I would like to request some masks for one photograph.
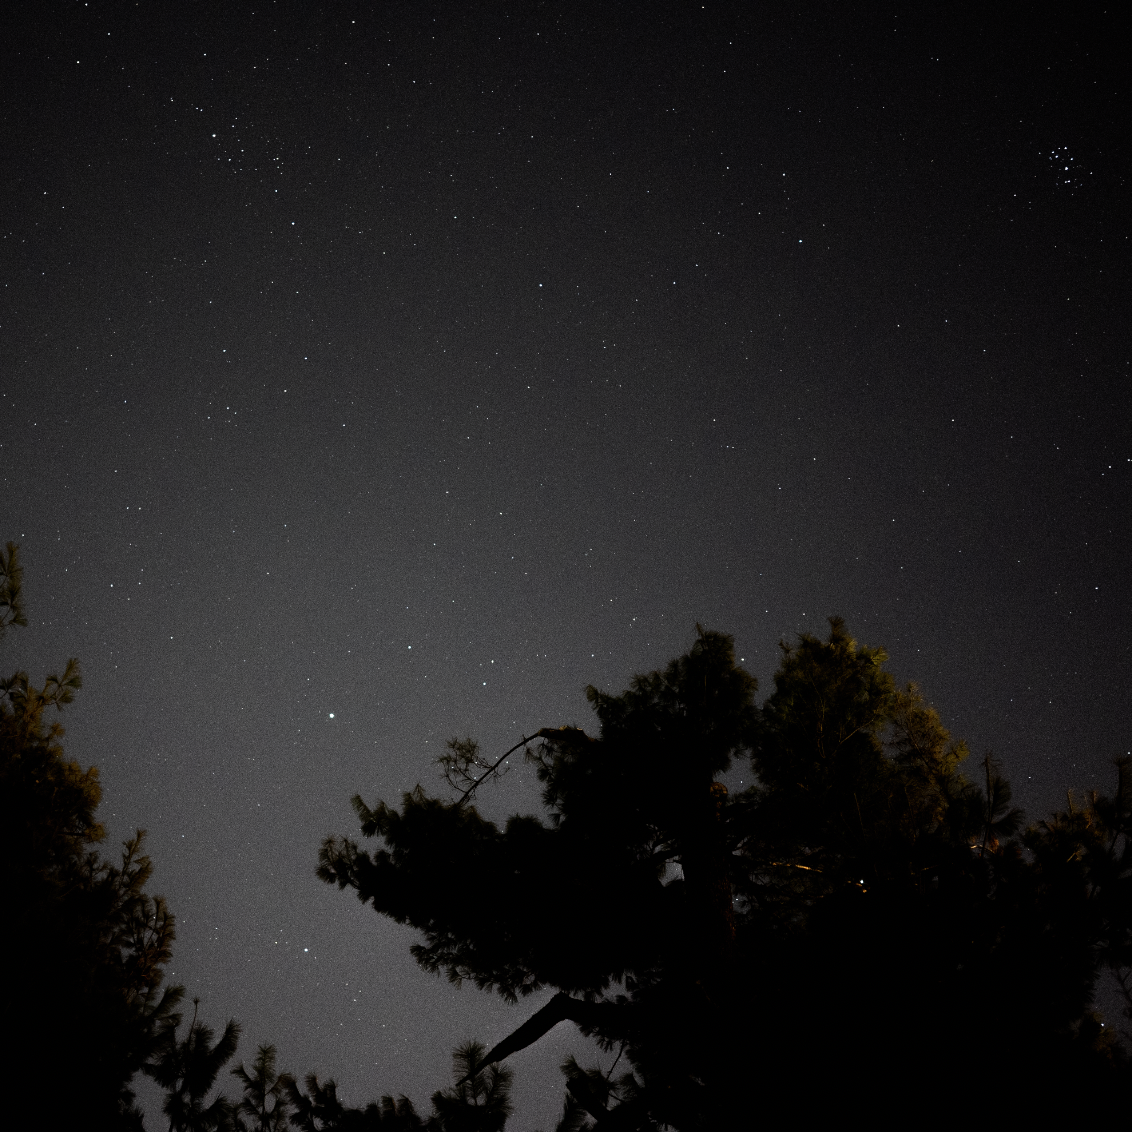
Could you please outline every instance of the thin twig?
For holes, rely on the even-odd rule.
[[[534,740],[538,735],[536,733],[521,740],[506,752],[490,767],[484,773],[480,778],[473,782],[461,796],[456,805],[461,807],[481,783],[492,773],[497,770],[507,757],[515,751]]]

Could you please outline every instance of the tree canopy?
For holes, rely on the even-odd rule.
[[[307,1074],[305,1093],[290,1073],[276,1071],[277,1048],[261,1044],[249,1068],[240,1063],[231,1072],[243,1088],[236,1101],[216,1091],[218,1076],[236,1054],[241,1027],[231,1019],[219,1037],[199,1017],[199,998],[183,1037],[182,986],[161,987],[174,939],[174,920],[163,899],[144,893],[153,866],[143,851],[144,830],[125,842],[120,866],[105,862],[94,848],[106,835],[94,816],[102,796],[97,767],[84,768],[64,756],[61,725],[44,717],[72,702],[82,683],[78,661],[73,659],[37,687],[22,669],[0,682],[0,865],[7,901],[6,932],[0,944],[8,975],[4,1017],[10,1032],[8,1066],[28,1124],[47,1129],[143,1129],[143,1119],[130,1084],[140,1069],[165,1091],[162,1113],[171,1132],[276,1132],[289,1126],[313,1132],[501,1132],[510,1113],[511,1070],[485,1061],[483,1045],[466,1041],[454,1053],[454,1087],[434,1092],[432,1112],[422,1118],[407,1098],[386,1096],[360,1109],[339,1100],[335,1082]],[[0,554],[0,639],[9,627],[26,625],[18,547],[11,543]]]
[[[70,659],[60,675],[49,675],[40,688],[21,670],[0,681],[0,867],[7,908],[2,950],[8,980],[4,1010],[11,1041],[8,1068],[22,1094],[48,1104],[37,1123],[45,1127],[142,1127],[129,1082],[145,1062],[183,994],[182,987],[161,987],[174,936],[173,918],[164,901],[143,891],[152,871],[140,830],[124,844],[119,865],[104,861],[94,848],[105,836],[94,815],[101,796],[97,768],[84,769],[64,756],[61,724],[44,719],[50,709],[61,711],[82,685],[78,660]],[[0,556],[0,637],[10,625],[26,625],[18,548],[10,542]]]
[[[1132,1015],[1132,763],[1117,758],[1114,794],[1069,795],[1066,809],[1027,825],[990,753],[965,777],[966,745],[954,740],[916,686],[895,684],[883,649],[860,646],[835,617],[826,640],[807,635],[785,645],[771,695],[759,706],[755,679],[736,664],[730,636],[700,629],[689,652],[617,695],[587,688],[598,729],[542,727],[493,760],[471,739],[453,739],[439,763],[455,798],[408,792],[399,806],[353,799],[370,851],[346,837],[325,840],[317,874],[422,934],[412,953],[424,969],[498,993],[514,1004],[545,988],[556,993],[490,1049],[472,1040],[455,1048],[453,1086],[435,1091],[426,1117],[403,1094],[353,1109],[338,1097],[335,1081],[277,1071],[274,1045],[232,1070],[244,1089],[237,1102],[213,1094],[220,1070],[235,1056],[240,1027],[231,1020],[219,1038],[194,1015],[181,1039],[183,987],[162,987],[174,937],[172,913],[144,888],[152,872],[139,829],[114,865],[99,857],[99,773],[65,758],[57,718],[83,683],[76,659],[38,686],[21,670],[0,681],[0,862],[10,910],[2,951],[10,974],[6,1016],[18,1038],[9,1063],[21,1094],[47,1104],[38,1126],[142,1128],[130,1082],[141,1069],[163,1087],[170,1132],[298,1128],[312,1132],[501,1132],[511,1114],[509,1057],[567,1019],[614,1057],[608,1070],[567,1058],[561,1132],[716,1129],[750,1123],[771,1094],[806,1117],[969,1112],[968,1093],[955,1084],[964,1067],[981,1071],[980,1118],[1017,1113],[1028,1100],[1084,1097],[1099,1115],[1132,1094],[1128,1045],[1093,1009],[1098,980],[1111,974]],[[474,795],[501,775],[521,747],[542,784],[543,815],[513,815],[502,827],[477,812]],[[18,548],[0,551],[0,632],[25,624]],[[720,779],[741,759],[752,785],[731,795]]]
[[[628,1060],[631,1073],[619,1079],[569,1063],[564,1068],[569,1098],[561,1127],[709,1129],[749,1119],[761,1089],[796,1090],[813,1112],[902,1104],[973,1049],[993,1047],[995,1072],[1015,1095],[1050,1080],[1112,1098],[1131,1083],[1125,1051],[1091,1008],[1098,978],[1107,967],[1127,986],[1132,963],[1132,771],[1119,760],[1115,795],[1093,794],[1027,829],[990,754],[972,782],[959,771],[967,755],[914,685],[896,686],[882,649],[858,645],[835,617],[827,639],[806,635],[784,649],[771,696],[758,707],[755,679],[736,664],[730,636],[701,630],[688,653],[615,695],[587,688],[599,729],[542,728],[523,741],[543,785],[543,817],[515,815],[502,827],[482,817],[471,802],[491,770],[471,740],[453,740],[442,762],[450,785],[463,769],[470,784],[458,799],[431,797],[419,787],[394,806],[354,799],[363,835],[379,843],[368,852],[347,837],[326,839],[318,874],[423,935],[412,954],[423,968],[518,1000],[542,988],[559,992],[484,1057],[494,1062],[531,1043],[565,1018]],[[732,796],[718,779],[736,759],[749,760],[754,784]],[[884,1087],[861,1090],[883,1068]]]

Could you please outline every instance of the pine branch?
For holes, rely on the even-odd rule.
[[[19,549],[17,544],[9,542],[6,547],[6,553],[0,550],[0,639],[9,625],[26,626],[27,621],[21,596],[23,570],[19,560]]]
[[[560,992],[505,1039],[492,1048],[457,1084],[461,1084],[478,1074],[483,1068],[527,1047],[543,1036],[561,1021],[570,1020],[584,1028],[593,1028],[615,1016],[623,1019],[627,1008],[624,1004],[602,1002],[590,1003],[575,999]]]
[[[528,737],[522,739],[506,752],[493,764],[486,768],[484,774],[470,785],[456,802],[456,806],[462,806],[471,796],[478,787],[493,773],[497,770],[512,753],[523,747],[541,735],[543,731],[539,731]]]

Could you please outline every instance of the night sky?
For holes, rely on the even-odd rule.
[[[452,735],[474,735],[490,757],[541,726],[592,725],[584,686],[614,690],[690,647],[697,623],[728,632],[767,695],[782,636],[821,631],[836,612],[860,641],[886,646],[896,678],[917,681],[976,757],[993,749],[1032,819],[1064,804],[1065,789],[1112,788],[1111,758],[1131,749],[1132,618],[1127,581],[1132,480],[1127,89],[1115,18],[1066,7],[1060,24],[985,23],[958,8],[659,4],[106,5],[37,3],[4,29],[0,220],[0,540],[20,543],[30,626],[7,636],[2,665],[43,675],[80,656],[86,684],[66,716],[68,756],[101,768],[108,855],[136,826],[148,829],[154,880],[178,917],[171,981],[185,984],[214,1028],[235,1016],[245,1027],[238,1060],[273,1041],[284,1069],[334,1075],[348,1104],[404,1091],[424,1110],[461,1040],[498,1041],[550,994],[516,1005],[420,973],[407,952],[415,937],[314,877],[322,837],[358,833],[350,795],[394,801],[415,785],[446,791],[432,762]],[[516,1057],[516,1132],[552,1128],[562,1105],[561,1058],[602,1059],[567,1024]],[[479,799],[490,817],[538,808],[534,775],[522,765]]]

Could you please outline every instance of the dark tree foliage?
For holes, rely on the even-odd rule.
[[[883,670],[884,652],[857,647],[837,619],[827,642],[806,636],[785,651],[751,756],[758,783],[736,806],[737,893],[743,910],[743,950],[763,968],[786,972],[787,979],[754,987],[749,1000],[762,1015],[785,1020],[788,1039],[805,1050],[817,1035],[837,1056],[839,1093],[847,1098],[881,1066],[900,1071],[888,1090],[900,1104],[924,1091],[923,1066],[955,1064],[966,1049],[990,1059],[1002,1095],[990,1106],[1081,1090],[1113,1100],[1129,1084],[1127,1060],[1090,1008],[1101,970],[1126,965],[1132,932],[1132,855],[1128,842],[1132,794],[1127,762],[1119,761],[1116,799],[1091,798],[1086,813],[1060,814],[1019,834],[1023,815],[1010,807],[1010,788],[987,755],[974,783],[957,771],[967,752],[949,734],[913,685],[898,689]],[[773,1052],[758,1042],[760,1056],[773,1062]]]
[[[154,1055],[142,1070],[166,1090],[163,1112],[169,1119],[169,1132],[210,1132],[230,1127],[234,1106],[222,1095],[206,1105],[204,1100],[211,1091],[221,1068],[235,1055],[241,1027],[231,1019],[220,1038],[214,1043],[212,1029],[198,1020],[199,999],[194,999],[194,1011],[187,1035],[182,1041],[177,1039],[177,1030],[183,1020],[180,1013],[173,1014],[162,1027]]]
[[[316,1074],[307,1074],[305,1094],[290,1077],[286,1079],[287,1098],[291,1107],[290,1123],[304,1132],[502,1132],[511,1111],[510,1094],[513,1079],[510,1070],[497,1064],[485,1062],[485,1046],[472,1040],[456,1048],[453,1058],[455,1087],[433,1093],[433,1113],[423,1120],[417,1113],[411,1101],[404,1096],[395,1099],[388,1095],[362,1109],[348,1108],[338,1099],[336,1083],[332,1080],[320,1084]]]
[[[173,918],[161,898],[143,892],[153,868],[143,849],[143,831],[125,843],[120,865],[109,864],[90,848],[105,836],[94,816],[100,797],[97,768],[84,769],[63,756],[61,724],[44,720],[49,709],[62,710],[82,683],[77,660],[71,659],[61,675],[50,675],[39,689],[22,670],[0,682],[0,869],[6,904],[5,925],[1,946],[7,980],[4,1015],[10,1048],[6,1068],[23,1095],[43,1098],[35,1126],[46,1128],[141,1128],[141,1117],[128,1084],[152,1052],[159,1033],[184,993],[180,987],[160,989],[174,936]],[[18,548],[11,542],[0,556],[0,637],[9,625],[25,625]]]
[[[286,1128],[291,1107],[290,1094],[294,1081],[288,1073],[276,1074],[277,1050],[272,1044],[259,1046],[251,1070],[246,1070],[242,1063],[231,1072],[244,1084],[244,1097],[233,1109],[232,1126],[235,1132],[281,1132]]]
[[[967,755],[913,685],[895,686],[883,650],[859,646],[835,618],[827,640],[807,635],[784,650],[773,693],[760,710],[753,678],[736,666],[730,637],[700,630],[690,653],[615,696],[587,689],[600,726],[595,738],[575,728],[543,729],[532,738],[547,820],[515,815],[502,830],[467,803],[490,769],[470,740],[454,741],[442,767],[451,785],[462,769],[471,785],[455,803],[410,792],[399,807],[353,799],[366,837],[381,839],[370,853],[348,839],[329,838],[321,850],[319,875],[423,934],[412,953],[424,968],[516,999],[548,986],[560,993],[483,1057],[494,1062],[532,1043],[565,1018],[627,1058],[632,1072],[619,1078],[569,1062],[563,1129],[710,1129],[746,1125],[771,1096],[796,1108],[799,1116],[962,1111],[970,1102],[959,1083],[962,1068],[982,1069],[982,1117],[1016,1110],[1024,1099],[1086,1092],[1096,1110],[1132,1086],[1125,1052],[1091,1009],[1096,982],[1106,967],[1129,987],[1132,968],[1132,769],[1120,761],[1115,796],[1093,795],[1027,830],[989,754],[972,782],[958,772]],[[733,798],[717,779],[737,758],[749,759],[755,782]]]
[[[486,1060],[486,1048],[478,1042],[470,1041],[456,1048],[453,1060],[456,1083],[453,1088],[435,1092],[432,1097],[434,1113],[428,1124],[430,1132],[502,1132],[512,1111],[510,1098],[513,1076],[508,1068]]]
[[[616,1079],[612,1075],[620,1059],[616,1059],[609,1071],[604,1073],[598,1068],[584,1069],[571,1054],[560,1067],[566,1080],[567,1092],[562,1118],[557,1125],[556,1132],[577,1132],[592,1127],[594,1121],[607,1122],[613,1118],[609,1112],[610,1108],[619,1108],[621,1117],[639,1111],[641,1106],[640,1085],[633,1072],[626,1072]]]
[[[307,1092],[303,1092],[294,1081],[290,1084],[288,1093],[293,1109],[290,1119],[293,1126],[307,1132],[417,1132],[426,1126],[407,1097],[402,1096],[395,1100],[388,1095],[362,1109],[349,1108],[338,1098],[336,1082],[332,1079],[320,1084],[316,1073],[309,1073],[304,1080]]]

